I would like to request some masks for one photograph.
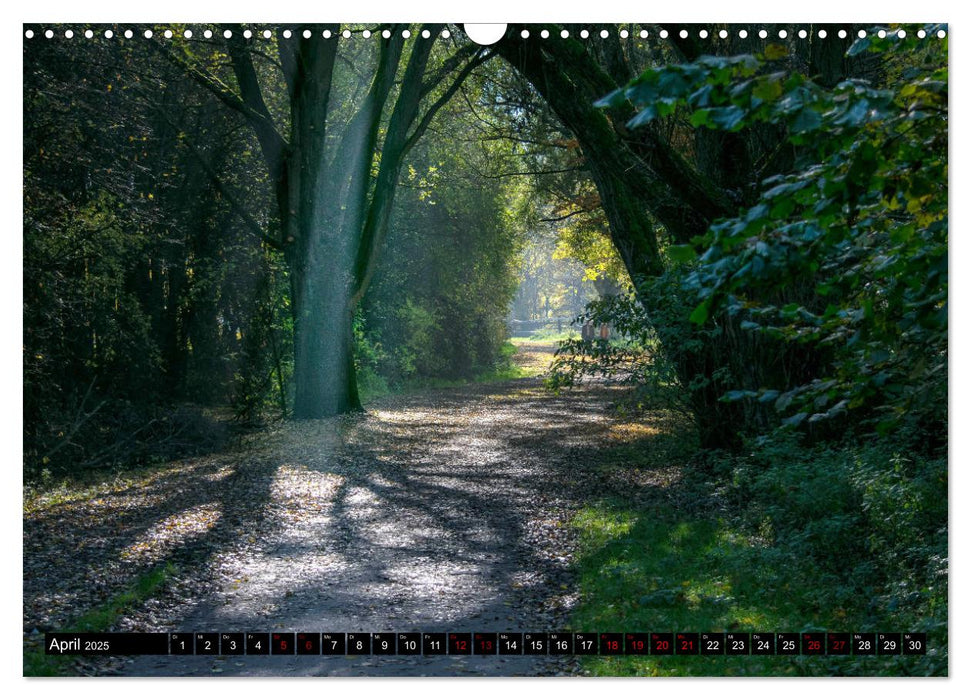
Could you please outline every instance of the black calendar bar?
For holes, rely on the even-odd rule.
[[[158,655],[244,655],[251,656],[312,655],[480,655],[653,655],[741,656],[748,655],[811,656],[922,655],[927,654],[927,637],[925,633],[758,632],[754,633],[638,632],[447,632],[422,633],[418,632],[318,632],[230,633],[208,632],[146,633],[65,633],[45,633],[45,652],[49,655],[97,655],[101,656]]]
[[[45,633],[45,652],[49,655],[166,655],[170,653],[169,642],[170,635],[165,633],[67,633]]]

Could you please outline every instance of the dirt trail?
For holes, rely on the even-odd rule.
[[[556,342],[517,339],[515,343],[517,351],[511,358],[514,363],[531,375],[542,375],[546,373],[554,359],[557,346]]]
[[[575,546],[568,523],[576,509],[597,490],[597,481],[577,466],[591,463],[616,421],[608,410],[616,391],[598,384],[552,397],[536,378],[423,393],[381,400],[364,415],[333,420],[296,422],[266,436],[244,453],[187,465],[163,479],[134,485],[114,497],[135,504],[124,508],[109,495],[98,499],[116,520],[101,536],[103,561],[87,567],[92,576],[99,565],[184,559],[180,573],[160,594],[120,621],[117,631],[315,632],[320,631],[550,631],[564,628],[577,597],[569,566]],[[576,673],[574,659],[553,657],[139,657],[94,663],[93,672],[132,675],[552,675]],[[57,526],[56,507],[25,523],[25,536]]]

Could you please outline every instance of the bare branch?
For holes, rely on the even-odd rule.
[[[553,223],[563,221],[565,220],[581,214],[590,213],[597,209],[581,209],[579,210],[573,211],[565,215],[551,218],[543,218],[537,220],[540,222]]]
[[[222,181],[218,174],[195,145],[187,137],[178,141],[186,146],[210,179],[216,189],[229,203],[234,211],[254,234],[264,242],[276,249],[283,250],[283,243],[269,235],[226,186]],[[164,109],[156,103],[155,109],[167,124],[177,133],[181,132]]]
[[[480,173],[480,176],[491,179],[500,179],[508,177],[532,176],[538,176],[560,174],[572,172],[578,172],[588,170],[584,164],[572,167],[558,169],[534,171],[517,171],[491,174],[489,173]]]
[[[277,31],[277,43],[281,69],[283,75],[286,83],[288,98],[292,100],[294,95],[296,75],[297,75],[297,61],[296,42],[290,39],[285,38],[283,34],[284,29],[280,28]]]
[[[405,143],[404,152],[408,152],[423,134],[437,113],[451,98],[458,90],[471,72],[477,67],[492,58],[495,54],[491,52],[482,52],[472,58],[461,70],[446,90],[442,94],[428,109]]]
[[[433,91],[442,81],[445,77],[451,73],[467,58],[478,52],[478,47],[473,44],[468,44],[461,48],[443,62],[441,66],[422,83],[420,94],[423,98]]]
[[[244,88],[243,84],[256,79],[251,60],[247,58],[242,60],[249,63],[250,78],[245,77],[247,73],[245,67],[241,69],[245,78],[240,82],[241,94],[238,94],[216,76],[202,70],[183,57],[176,54],[161,42],[153,42],[152,45],[187,75],[229,107],[244,116],[254,129],[262,147],[264,158],[275,180],[279,176],[283,155],[288,148],[287,140],[278,132],[260,93],[253,95],[253,85]],[[234,71],[237,65],[234,58]],[[241,73],[237,73],[238,81]]]

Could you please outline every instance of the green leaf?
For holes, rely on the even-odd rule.
[[[689,245],[672,245],[667,248],[667,254],[670,259],[675,262],[684,263],[692,261],[697,258],[697,254],[693,247]]]
[[[711,99],[714,89],[714,87],[710,84],[706,84],[689,96],[688,101],[689,105],[701,108],[711,106]]]
[[[761,77],[756,82],[751,94],[757,98],[766,101],[773,101],[780,97],[782,93],[782,86],[781,82],[783,75],[779,73]]]
[[[593,103],[595,107],[604,108],[614,107],[624,103],[627,99],[626,88],[620,88],[615,90],[599,100]]]
[[[782,423],[789,426],[795,427],[799,425],[807,418],[808,414],[804,412],[801,412],[794,415],[783,420]]]
[[[653,105],[646,105],[642,110],[635,115],[632,119],[627,122],[627,127],[633,129],[642,126],[654,120],[658,116],[657,111]]]
[[[710,299],[707,299],[697,306],[691,314],[688,321],[697,325],[703,325],[707,320],[709,316]]]
[[[869,34],[855,41],[847,52],[847,56],[852,57],[856,56],[868,50],[871,44],[871,40]]]
[[[736,105],[733,105],[728,107],[711,109],[709,112],[709,119],[712,124],[721,129],[730,131],[735,130],[741,127],[746,114],[744,110]]]
[[[776,43],[771,43],[765,48],[764,55],[763,53],[765,59],[771,61],[780,60],[787,57],[789,52],[786,46]]]
[[[746,390],[733,390],[727,392],[721,397],[723,401],[730,402],[750,398],[754,398],[758,396],[757,392]]]
[[[792,402],[794,397],[792,392],[788,392],[779,396],[774,405],[776,411],[782,412],[787,409]]]
[[[763,390],[760,395],[758,399],[760,403],[767,403],[773,401],[777,399],[780,393],[778,390]]]
[[[857,127],[866,122],[870,107],[869,101],[864,99],[855,102],[838,118],[832,123],[843,126],[850,126]]]
[[[693,112],[690,117],[690,122],[693,127],[700,127],[704,126],[706,127],[711,126],[709,116],[711,109],[700,109]]]
[[[822,123],[821,115],[814,108],[806,106],[799,111],[791,126],[793,133],[803,133],[818,130]]]

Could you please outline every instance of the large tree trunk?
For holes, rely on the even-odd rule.
[[[299,419],[313,419],[362,410],[358,394],[354,361],[352,319],[346,303],[334,304],[335,295],[322,295],[314,301],[305,301],[297,308],[294,342],[294,377],[295,393],[293,417]]]
[[[354,357],[353,312],[350,270],[355,243],[360,235],[357,221],[342,221],[337,213],[344,194],[342,184],[350,169],[363,167],[360,163],[339,163],[328,170],[325,137],[337,42],[318,46],[304,40],[297,45],[281,43],[281,55],[291,100],[290,143],[280,162],[276,180],[277,205],[284,233],[284,249],[291,280],[291,306],[294,322],[294,419],[315,419],[361,410],[357,388]],[[351,176],[352,187],[366,188],[366,180],[356,184]],[[369,164],[371,153],[364,154]]]
[[[377,249],[387,227],[402,157],[407,149],[408,129],[417,116],[422,79],[432,42],[423,43],[411,53],[399,95],[389,119],[377,178],[371,174],[384,108],[390,94],[403,49],[401,31],[395,31],[391,40],[383,43],[371,87],[345,131],[332,159],[328,160],[324,136],[334,60],[334,53],[325,54],[304,42],[299,55],[294,56],[291,77],[291,137],[285,172],[286,186],[277,188],[279,209],[287,231],[286,249],[291,275],[295,330],[294,378],[296,391],[293,416],[297,418],[318,418],[362,410],[357,387],[354,353],[353,317],[371,278]]]
[[[298,227],[295,245],[288,249],[294,329],[294,380],[295,392],[293,417],[299,419],[314,419],[362,410],[357,389],[354,355],[352,284],[353,247],[360,235],[357,230],[344,230],[334,215],[327,215],[325,202],[337,201],[318,194],[319,206],[303,205],[298,212]],[[323,192],[324,187],[311,187],[311,191]]]

